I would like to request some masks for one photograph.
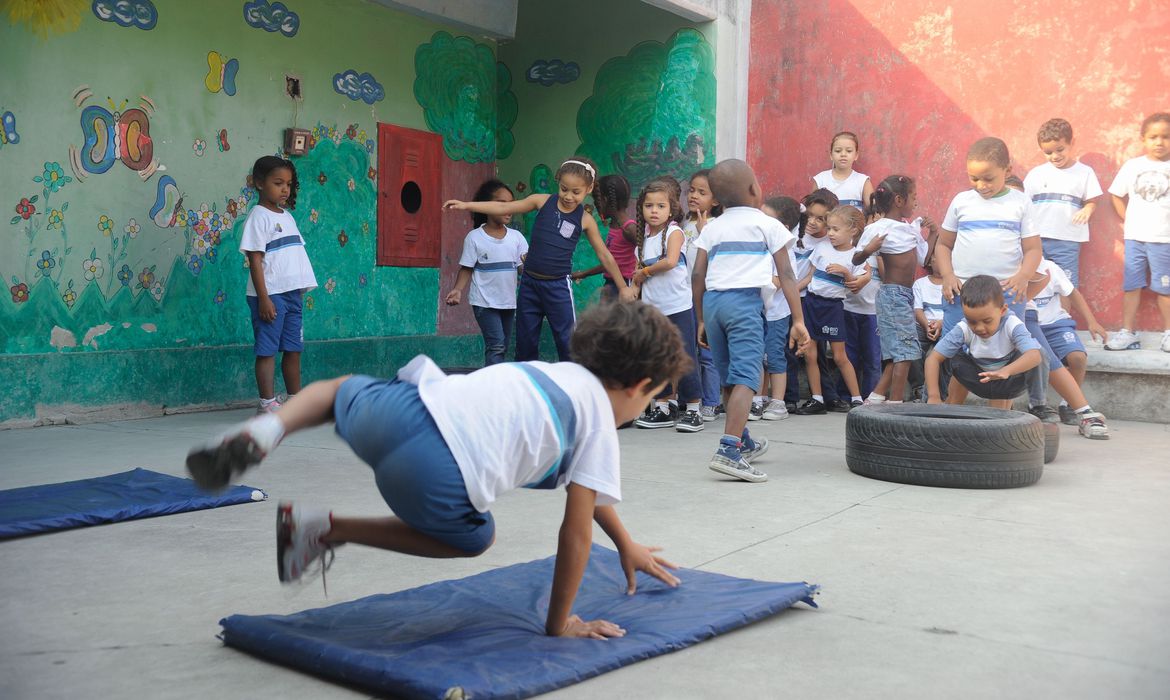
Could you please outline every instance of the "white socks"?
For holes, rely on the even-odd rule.
[[[260,415],[247,423],[247,431],[266,455],[271,453],[284,436],[284,426],[276,413]]]
[[[698,400],[694,402],[687,402],[686,407],[687,412],[693,411],[697,413],[701,411],[701,404]]]
[[[879,404],[887,401],[887,397],[879,394],[875,392],[871,392],[871,394],[867,397],[866,401],[871,404]],[[896,403],[891,400],[890,403]]]
[[[823,403],[824,403],[824,400],[823,395],[814,394],[810,397],[818,402]]]

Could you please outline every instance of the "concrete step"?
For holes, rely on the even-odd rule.
[[[1078,332],[1088,351],[1088,370],[1083,389],[1086,397],[1094,408],[1111,418],[1161,423],[1170,423],[1170,354],[1159,349],[1162,333],[1140,333],[1142,348],[1138,350],[1107,351],[1085,331]]]

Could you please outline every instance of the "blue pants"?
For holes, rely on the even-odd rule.
[[[543,321],[547,316],[560,361],[570,361],[570,339],[576,320],[571,284],[568,278],[552,280],[539,280],[523,273],[520,278],[516,315],[516,361],[521,362],[538,360],[540,336]]]
[[[713,407],[719,405],[722,401],[718,375],[714,366],[713,357],[709,348],[699,347],[698,351],[702,400],[703,405]]]
[[[500,309],[476,306],[472,305],[472,311],[481,330],[484,341],[485,366],[504,362],[514,325],[515,309]]]
[[[684,402],[700,398],[702,393],[702,388],[699,376],[699,367],[697,359],[697,330],[693,308],[685,311],[670,315],[666,317],[675,324],[680,333],[685,351],[692,361],[692,366],[690,370],[679,378],[677,387],[668,386],[660,398],[670,395],[677,388],[678,399]]]
[[[882,372],[881,359],[881,348],[877,330],[877,316],[845,311],[845,342],[846,354],[855,370],[861,397],[869,396],[879,380]],[[843,381],[839,377],[838,390],[841,396],[850,396]]]
[[[1026,373],[1029,401],[1029,406],[1039,406],[1047,403],[1047,389],[1049,372],[1063,368],[1063,364],[1053,351],[1038,321],[1038,312],[1031,310],[1027,310],[1024,318],[1026,327],[1035,340],[1040,344],[1042,359],[1041,364]],[[1055,300],[1051,303],[1060,303]]]

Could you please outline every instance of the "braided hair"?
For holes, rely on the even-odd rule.
[[[670,208],[670,213],[666,230],[670,229],[668,224],[681,220],[682,212],[679,196],[680,189],[675,179],[656,178],[645,185],[638,196],[636,204],[636,220],[637,224],[636,243],[637,258],[639,267],[644,267],[644,246],[647,226],[642,209],[647,195],[651,193],[663,193],[667,195]]]
[[[604,221],[613,229],[621,225],[621,215],[628,209],[631,192],[629,181],[621,174],[611,174],[599,178],[594,189],[594,198],[595,202],[600,198],[598,204],[599,212]]]
[[[839,199],[834,193],[825,188],[819,188],[803,198],[801,202],[804,208],[800,216],[796,246],[802,249],[806,248],[803,239],[806,225],[809,217],[806,209],[814,205],[819,205],[824,206],[826,210],[831,211],[839,206]]]
[[[869,206],[866,210],[865,215],[867,219],[882,218],[888,215],[894,207],[897,197],[902,197],[904,201],[908,199],[915,188],[914,180],[904,175],[889,175],[875,189]]]

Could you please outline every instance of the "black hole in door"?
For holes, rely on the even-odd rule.
[[[403,185],[400,197],[402,206],[407,213],[414,214],[420,209],[422,201],[422,195],[421,190],[417,183],[410,181]]]

